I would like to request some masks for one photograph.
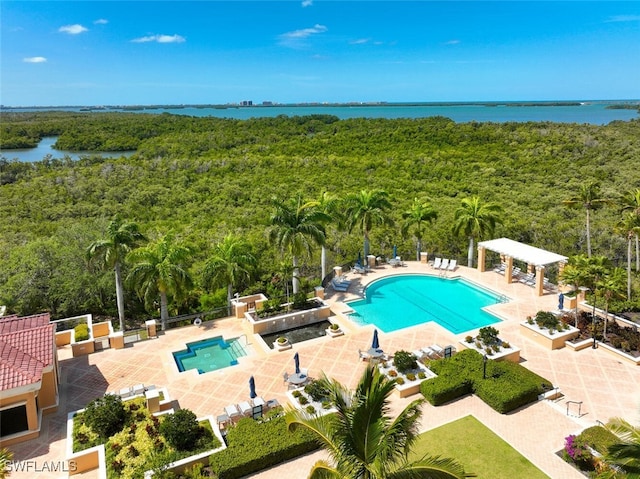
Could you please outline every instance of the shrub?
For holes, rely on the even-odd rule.
[[[400,377],[397,377],[395,380],[396,384],[400,385],[404,385],[405,381],[404,378]]]
[[[535,321],[538,326],[542,328],[545,328],[552,332],[557,329],[559,329],[560,323],[558,319],[553,313],[545,311],[538,311],[536,315]]]
[[[313,400],[317,402],[321,402],[329,397],[329,390],[325,387],[323,387],[321,381],[315,380],[305,386],[304,390]]]
[[[292,396],[296,398],[299,398],[302,394],[299,390],[295,390],[293,391],[292,392]]]
[[[85,423],[97,434],[102,438],[106,440],[111,436],[120,431],[123,427],[127,418],[126,410],[120,397],[112,394],[108,394],[90,402],[86,408],[84,415]]]
[[[314,406],[312,405],[308,405],[306,408],[306,412],[310,414],[314,414],[316,411]]]
[[[248,419],[243,419],[239,421],[236,427],[230,428],[227,434],[228,448],[212,455],[208,458],[210,466],[214,474],[220,479],[237,479],[286,461],[317,449],[319,446],[311,432],[300,427],[290,433],[284,417],[276,417],[262,423]]]
[[[505,341],[502,342],[502,347],[506,349],[509,349],[511,347],[509,343]]]
[[[395,353],[393,360],[393,363],[397,370],[403,373],[410,370],[417,368],[417,358],[411,352],[400,350]]]
[[[81,323],[83,324],[78,324],[74,329],[74,337],[76,342],[81,341],[83,341],[89,339],[89,332],[88,325],[85,323]]]
[[[160,424],[160,432],[166,439],[171,446],[178,450],[184,451],[193,449],[202,433],[195,414],[190,410],[186,409],[180,409],[174,413],[166,416]]]
[[[568,462],[573,462],[580,470],[587,471],[593,471],[595,468],[594,458],[584,441],[580,438],[574,435],[570,435],[565,438],[565,444],[562,453],[564,459]]]
[[[416,379],[416,375],[413,373],[407,373],[406,376],[407,380],[412,381],[414,381]]]
[[[294,310],[295,309],[304,309],[306,305],[307,301],[307,294],[303,292],[299,292],[294,294],[292,300]]]
[[[465,338],[465,341],[468,343],[472,343],[474,339],[471,335],[467,335]]]
[[[482,343],[486,346],[490,346],[498,342],[498,336],[499,332],[496,328],[489,326],[479,329],[479,337]]]
[[[297,398],[298,400],[298,401],[301,405],[305,405],[309,402],[306,396],[301,395]]]
[[[420,371],[418,374],[418,378],[421,379],[425,379],[426,377],[426,373],[424,371]]]
[[[332,323],[329,328],[334,331],[336,331],[340,329],[340,328],[339,324],[335,323]]]
[[[396,377],[397,377],[398,374],[397,371],[393,370],[391,370],[388,372],[388,376],[393,377],[391,378]]]

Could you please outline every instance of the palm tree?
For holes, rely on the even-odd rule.
[[[581,259],[578,257],[572,257],[568,266],[567,264],[558,278],[565,284],[571,285],[574,289],[576,297],[575,316],[575,327],[578,327],[578,303],[577,298],[578,292],[583,285],[584,287],[586,280],[586,272],[583,267],[585,256]]]
[[[613,268],[604,274],[598,285],[599,290],[602,292],[605,302],[605,315],[603,337],[607,339],[607,329],[609,305],[611,300],[616,297],[625,297],[622,293],[624,290],[626,281],[624,268]]]
[[[493,235],[497,224],[502,224],[502,220],[501,216],[503,211],[500,205],[490,202],[485,203],[477,196],[462,199],[460,207],[455,211],[453,231],[454,235],[463,235],[469,238],[468,259],[468,266],[473,268],[474,248],[474,240]]]
[[[227,287],[227,300],[229,306],[233,296],[233,287],[240,281],[249,279],[251,275],[250,271],[257,263],[255,256],[251,253],[251,246],[241,238],[230,234],[214,246],[212,255],[207,261],[204,267],[203,274],[203,279],[206,284],[216,288]]]
[[[0,448],[0,479],[8,478],[11,473],[9,466],[9,464],[13,459],[13,452],[8,449],[3,447],[4,448]]]
[[[392,206],[388,198],[388,194],[382,190],[361,190],[360,192],[347,195],[344,202],[344,211],[348,228],[351,232],[355,226],[363,233],[364,239],[364,254],[365,262],[370,250],[370,233],[374,225],[389,224],[393,224],[387,212]]]
[[[622,212],[631,212],[638,220],[640,225],[640,188],[636,189],[628,192],[622,199]],[[635,235],[636,263],[636,272],[640,271],[640,233],[636,230]]]
[[[433,207],[429,199],[419,200],[418,198],[414,198],[413,204],[402,216],[404,220],[401,231],[404,237],[406,236],[409,229],[413,226],[413,234],[417,242],[417,255],[416,259],[420,261],[420,253],[422,249],[422,239],[427,223],[431,224],[438,217],[438,213]]]
[[[329,216],[317,208],[311,203],[304,203],[300,195],[285,204],[273,197],[272,202],[274,211],[270,219],[269,239],[282,251],[288,250],[292,258],[293,266],[293,294],[297,293],[299,289],[299,271],[298,260],[300,255],[304,253],[310,254],[313,244],[322,245],[325,241],[325,233],[324,224],[329,221]]]
[[[584,208],[586,212],[586,226],[587,254],[591,258],[590,218],[590,212],[599,208],[609,201],[601,196],[600,187],[598,182],[594,180],[590,180],[585,183],[581,184],[579,194],[562,202],[567,206],[573,208]]]
[[[131,252],[129,256],[134,265],[127,278],[147,305],[152,303],[160,295],[161,327],[165,331],[168,317],[168,295],[177,296],[192,285],[192,280],[187,268],[191,255],[191,250],[187,247],[176,242],[173,234],[167,234],[151,244]]]
[[[625,420],[620,418],[616,418],[609,421],[606,427],[617,436],[621,438],[620,442],[614,444],[608,447],[608,451],[605,457],[606,462],[623,471],[626,475],[622,476],[628,479],[640,479],[640,428],[634,426]]]
[[[325,191],[320,196],[317,200],[308,202],[310,205],[327,215],[327,220],[331,222],[335,221],[340,223],[340,216],[338,207],[341,201],[335,196],[330,193]],[[327,250],[325,242],[321,243],[321,278],[324,279],[327,274]]]
[[[146,239],[140,232],[136,223],[128,223],[123,221],[117,214],[107,227],[106,238],[93,242],[88,248],[87,252],[91,261],[99,262],[103,267],[113,269],[115,273],[116,295],[120,331],[125,331],[125,314],[124,293],[122,273],[122,266],[125,260],[126,255],[135,247]]]
[[[637,238],[640,231],[640,216],[636,216],[634,212],[626,212],[621,221],[616,225],[616,230],[626,236],[627,242],[627,299],[631,300],[631,290],[632,280],[631,275],[632,253],[632,242],[634,237]]]
[[[309,479],[322,479],[326,478],[349,479],[435,478],[448,479],[474,477],[464,472],[464,468],[452,459],[428,456],[409,462],[408,456],[417,437],[418,424],[424,399],[412,401],[395,419],[389,415],[389,397],[395,389],[395,381],[388,379],[374,367],[367,367],[354,392],[349,391],[345,386],[324,376],[320,381],[322,387],[329,391],[330,400],[337,411],[334,415],[312,416],[301,410],[292,410],[287,415],[287,423],[290,431],[302,426],[311,431],[331,457],[331,463],[321,460],[314,465],[309,474]]]

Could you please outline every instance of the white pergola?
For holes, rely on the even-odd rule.
[[[481,273],[485,271],[485,262],[486,250],[493,251],[501,255],[504,260],[505,266],[505,276],[507,283],[511,283],[513,278],[513,261],[516,260],[527,263],[528,267],[528,272],[532,273],[535,267],[535,287],[539,295],[544,294],[544,271],[547,266],[551,264],[560,263],[560,270],[569,258],[543,249],[535,247],[506,238],[499,238],[478,243],[478,269]]]

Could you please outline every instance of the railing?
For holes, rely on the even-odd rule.
[[[578,406],[578,413],[576,417],[581,417],[581,407],[583,402],[581,401],[567,401],[567,408],[566,415],[569,416],[570,416],[569,411],[570,405],[573,404],[577,404]]]

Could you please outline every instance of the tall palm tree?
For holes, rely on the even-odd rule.
[[[625,420],[620,418],[616,418],[609,421],[606,428],[621,438],[620,442],[614,444],[609,447],[605,459],[607,463],[616,467],[623,471],[626,475],[622,476],[628,479],[640,479],[640,428],[634,426]]]
[[[214,246],[212,255],[205,264],[203,271],[203,279],[206,285],[209,285],[215,288],[227,287],[227,300],[229,306],[233,296],[233,287],[240,281],[249,279],[251,275],[251,269],[258,263],[251,250],[251,246],[241,238],[230,234]]]
[[[145,241],[145,237],[140,232],[136,223],[124,222],[120,216],[116,215],[107,227],[106,238],[94,242],[87,248],[87,253],[91,261],[100,263],[104,267],[113,269],[115,273],[116,295],[120,331],[124,331],[125,327],[125,314],[124,293],[122,273],[122,266],[128,253],[135,247]]]
[[[578,305],[577,296],[581,287],[585,285],[586,279],[586,273],[584,266],[586,257],[580,258],[572,257],[568,265],[566,265],[559,277],[560,281],[573,287],[576,296],[575,317],[575,327],[578,327]]]
[[[407,235],[409,229],[413,228],[413,235],[416,239],[417,243],[417,252],[416,259],[420,261],[420,253],[422,249],[422,239],[427,223],[431,224],[438,217],[438,213],[433,207],[429,199],[420,200],[415,197],[409,210],[405,211],[402,216],[404,220],[401,230],[403,237]]]
[[[627,240],[627,299],[631,300],[631,292],[632,278],[631,274],[632,254],[632,242],[634,237],[637,237],[640,232],[640,216],[636,216],[635,213],[627,211],[616,226],[616,230],[624,235]]]
[[[389,413],[389,397],[394,391],[395,381],[388,379],[374,367],[367,367],[354,392],[349,391],[346,387],[334,380],[323,377],[320,381],[322,387],[329,391],[330,400],[337,411],[334,415],[312,416],[303,411],[294,410],[287,413],[287,423],[290,431],[302,426],[314,433],[321,444],[329,453],[331,462],[321,460],[314,465],[309,474],[309,479],[322,479],[326,478],[349,479],[439,478],[446,479],[473,477],[465,472],[463,467],[451,459],[428,456],[409,462],[408,456],[417,437],[418,424],[424,399],[411,402],[394,419]]]
[[[168,234],[142,248],[132,251],[129,256],[131,261],[135,263],[126,279],[144,300],[147,305],[152,303],[160,295],[161,327],[165,331],[168,317],[168,294],[175,298],[192,285],[192,280],[187,268],[192,254],[190,249],[186,246],[176,242],[173,234]]]
[[[385,190],[361,190],[360,192],[347,195],[344,201],[344,210],[347,226],[350,232],[354,228],[358,228],[362,233],[364,237],[364,254],[365,262],[370,250],[370,233],[374,225],[393,224],[387,212],[392,206],[389,200],[388,195]]]
[[[640,225],[640,188],[636,189],[628,192],[621,200],[622,206],[621,208],[622,212],[631,212],[638,220]],[[636,265],[636,272],[640,271],[640,232],[635,232]]]
[[[322,245],[325,241],[325,233],[324,224],[329,221],[328,215],[317,208],[311,203],[305,203],[300,195],[284,203],[273,197],[272,202],[274,211],[270,218],[269,239],[282,251],[286,250],[291,254],[293,265],[293,294],[297,293],[299,289],[299,268],[298,261],[300,256],[304,253],[310,254],[313,244]]]
[[[484,202],[477,196],[462,199],[461,206],[454,212],[454,220],[453,231],[454,235],[463,235],[469,239],[468,258],[468,266],[473,268],[474,248],[474,239],[480,240],[485,237],[493,235],[497,224],[502,224],[502,215],[503,211],[500,205],[490,202]]]
[[[607,337],[607,329],[609,305],[612,299],[619,297],[624,297],[623,292],[626,284],[625,271],[621,268],[614,268],[604,273],[606,274],[599,280],[598,288],[602,293],[605,303],[605,318],[603,336],[605,340]]]
[[[579,194],[563,201],[566,206],[573,208],[584,208],[586,212],[586,228],[587,250],[587,255],[591,258],[591,245],[590,222],[590,212],[599,208],[608,202],[608,200],[602,197],[599,183],[594,180],[590,180],[581,184]]]
[[[331,193],[324,191],[317,200],[310,201],[309,204],[317,209],[327,215],[327,221],[332,222],[341,223],[339,208],[340,199]],[[321,278],[324,279],[327,274],[327,250],[325,242],[321,243]]]

